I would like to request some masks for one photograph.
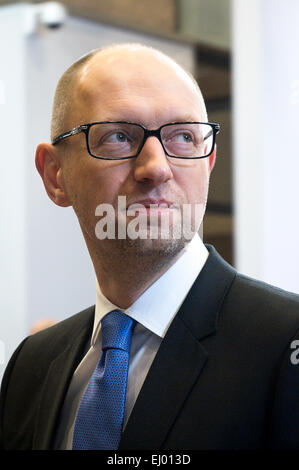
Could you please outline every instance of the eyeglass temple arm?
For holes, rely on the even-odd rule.
[[[87,129],[89,127],[86,125],[81,125],[74,128],[69,131],[62,134],[53,139],[52,144],[53,145],[63,139],[79,133]]]
[[[214,130],[213,128],[212,130],[210,130],[204,138],[204,140],[205,140],[211,136],[213,134]],[[216,133],[217,134],[218,134],[220,130],[220,126],[216,126],[218,127],[215,127]]]

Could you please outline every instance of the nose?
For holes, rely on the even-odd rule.
[[[134,177],[137,182],[151,182],[154,186],[168,181],[174,177],[166,155],[161,144],[157,138],[153,136],[149,136],[135,162],[134,169]]]

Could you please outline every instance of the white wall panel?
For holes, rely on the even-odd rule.
[[[298,53],[299,35],[299,2],[295,0],[287,0],[283,2],[276,0],[234,0],[233,8],[233,104],[234,153],[233,157],[234,179],[235,233],[235,252],[236,266],[241,272],[294,292],[299,292],[299,220],[298,213],[299,191],[298,178],[299,170],[298,131],[299,101],[299,57]]]

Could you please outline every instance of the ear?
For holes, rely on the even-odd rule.
[[[40,143],[36,149],[35,160],[36,167],[43,181],[47,194],[52,201],[59,206],[63,207],[67,207],[71,205],[65,190],[62,176],[62,172],[57,149],[52,145],[48,143]]]
[[[209,157],[209,169],[210,175],[212,171],[216,162],[216,154],[217,148],[216,143],[214,149],[212,153]]]

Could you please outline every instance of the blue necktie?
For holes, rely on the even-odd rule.
[[[91,378],[80,403],[76,418],[73,439],[73,449],[82,450],[87,449],[110,450],[117,450],[120,441],[123,423],[128,371],[131,337],[135,321],[117,309],[107,314],[101,321],[102,331],[102,355]]]

